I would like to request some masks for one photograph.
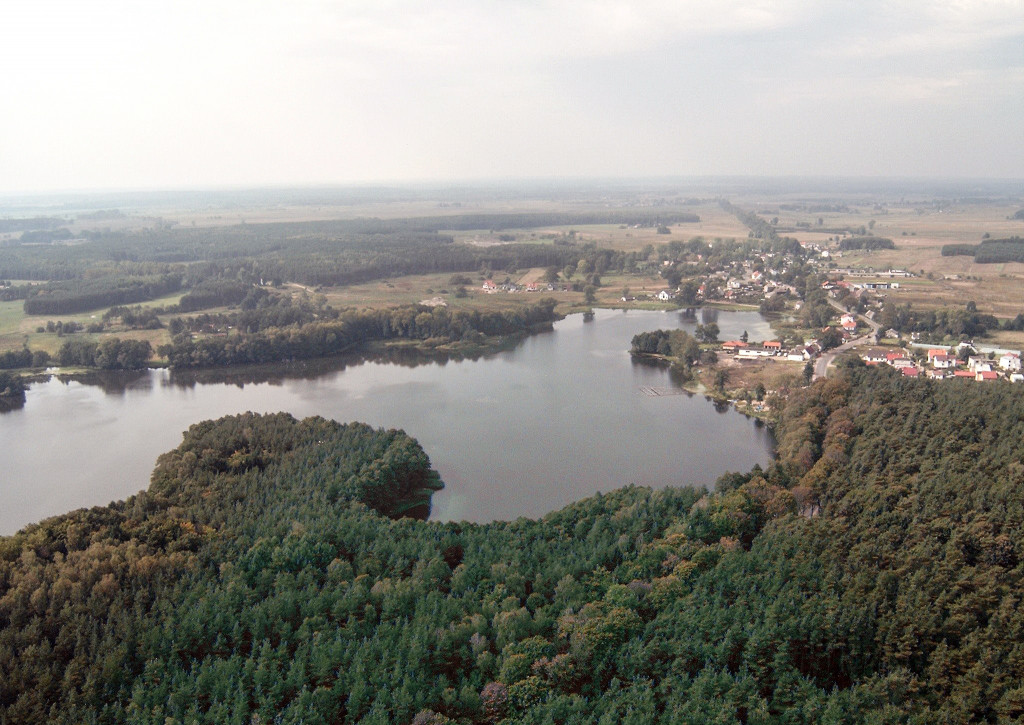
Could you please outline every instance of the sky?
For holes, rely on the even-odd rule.
[[[292,0],[271,3],[256,0],[5,0],[0,18],[0,192],[397,182],[725,175],[962,178],[1024,178],[1024,0],[428,0]]]

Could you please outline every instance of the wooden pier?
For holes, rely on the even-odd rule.
[[[643,394],[651,397],[655,397],[679,395],[685,394],[687,391],[680,388],[668,387],[650,387],[644,386],[639,388]]]

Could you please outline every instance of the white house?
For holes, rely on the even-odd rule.
[[[761,348],[742,348],[737,351],[737,356],[741,358],[773,357],[776,353],[774,350]]]
[[[992,371],[992,366],[990,361],[986,357],[973,356],[969,356],[967,363],[970,370],[975,373],[982,372],[988,372]]]
[[[1002,370],[1009,371],[1019,371],[1022,369],[1020,353],[1012,352],[1006,352],[999,359],[999,366]]]

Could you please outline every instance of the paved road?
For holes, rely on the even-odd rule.
[[[823,354],[816,360],[814,371],[813,380],[826,377],[827,368],[837,356],[862,344],[869,342],[873,336],[873,332],[867,335],[853,339],[846,343]]]
[[[826,377],[828,367],[838,355],[870,341],[880,328],[880,324],[862,315],[858,315],[858,318],[871,327],[872,331],[866,335],[852,340],[824,354],[817,359],[814,370],[813,380]],[[839,303],[830,298],[827,302],[842,313],[848,312]]]

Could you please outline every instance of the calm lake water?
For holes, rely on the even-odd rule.
[[[649,396],[644,387],[668,392],[677,387],[667,368],[634,362],[627,351],[634,333],[662,328],[692,329],[699,321],[716,321],[725,340],[747,331],[752,339],[770,339],[770,327],[758,313],[702,311],[700,320],[675,312],[598,310],[590,322],[577,314],[555,324],[554,331],[530,337],[512,350],[479,359],[445,362],[333,360],[282,368],[179,374],[161,370],[99,376],[89,381],[60,381],[57,377],[31,386],[24,408],[0,414],[3,467],[0,477],[0,535],[8,535],[34,521],[84,506],[103,505],[145,489],[157,455],[179,445],[183,431],[194,422],[249,410],[259,412],[287,411],[298,417],[318,415],[344,422],[356,420],[380,427],[404,429],[421,443],[447,486],[433,498],[432,519],[482,521],[538,516],[590,495],[632,483],[656,487],[685,484],[710,485],[724,471],[742,471],[769,461],[773,442],[768,431],[754,421],[693,394]]]

